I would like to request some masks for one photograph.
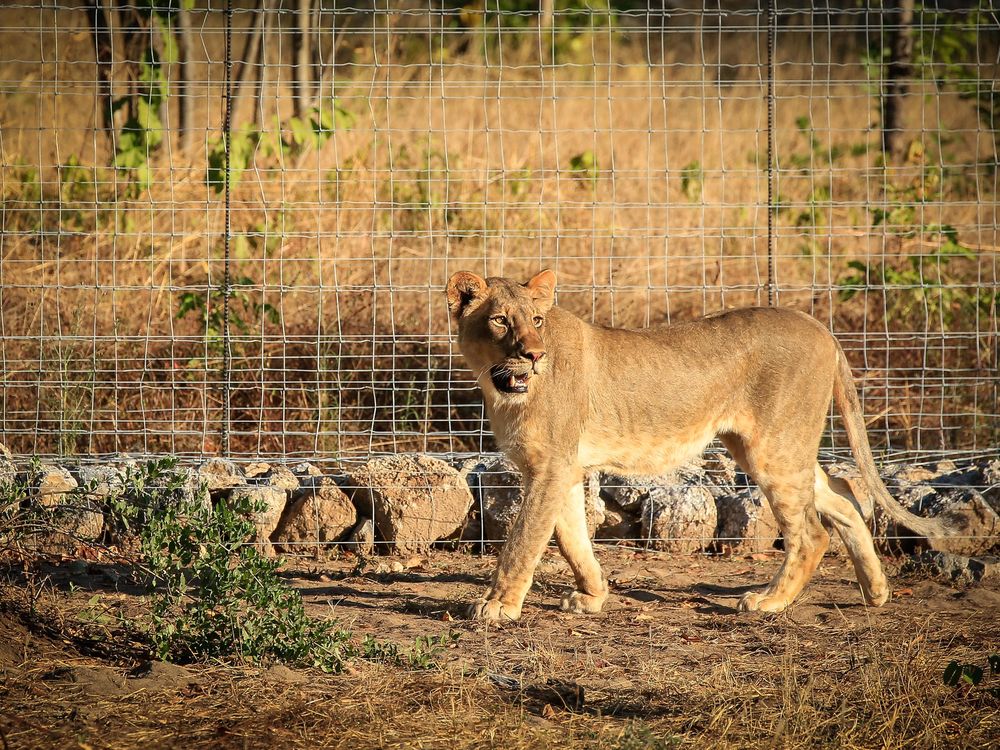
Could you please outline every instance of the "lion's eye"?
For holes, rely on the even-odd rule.
[[[533,322],[536,328],[541,327],[544,322],[544,319],[540,316],[536,316],[533,318]]]
[[[491,317],[491,322],[498,326],[503,327],[507,327],[508,323],[506,317],[501,315]]]

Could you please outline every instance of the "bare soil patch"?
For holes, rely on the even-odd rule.
[[[345,674],[333,675],[272,665],[151,665],[117,635],[102,643],[99,629],[74,627],[94,600],[132,610],[141,603],[134,592],[121,590],[100,564],[38,566],[44,587],[15,578],[4,586],[0,624],[0,726],[7,747],[449,747],[659,748],[664,747],[991,747],[1000,739],[1000,700],[985,689],[998,686],[994,676],[975,687],[947,688],[940,677],[951,659],[985,665],[988,654],[1000,652],[1000,580],[988,579],[969,587],[913,574],[893,574],[894,597],[883,609],[864,608],[848,561],[830,556],[795,607],[779,616],[736,614],[734,605],[745,588],[766,581],[780,563],[780,556],[761,555],[724,559],[604,548],[598,553],[613,584],[607,611],[593,617],[558,612],[558,594],[571,579],[563,561],[551,550],[542,561],[521,622],[493,628],[460,619],[465,603],[481,594],[495,558],[441,550],[421,557],[291,562],[285,572],[314,614],[336,618],[359,638],[369,635],[409,648],[417,637],[459,634],[433,656],[439,667],[423,670],[356,661]]]

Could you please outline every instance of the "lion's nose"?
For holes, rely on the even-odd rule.
[[[534,363],[539,361],[545,356],[546,352],[540,349],[535,350],[529,349],[524,349],[524,356],[531,360]]]

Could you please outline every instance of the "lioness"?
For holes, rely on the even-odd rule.
[[[890,591],[867,527],[851,496],[836,491],[816,458],[832,394],[845,423],[849,443],[870,495],[895,519],[924,536],[943,536],[947,531],[939,522],[912,516],[890,497],[874,465],[850,368],[839,343],[816,319],[788,309],[752,308],[727,311],[685,323],[640,330],[613,329],[590,324],[553,305],[556,276],[546,269],[524,284],[504,278],[484,279],[471,272],[454,273],[447,286],[448,307],[458,332],[458,346],[482,388],[490,423],[500,447],[524,474],[526,498],[503,547],[489,592],[470,608],[470,617],[493,620],[518,618],[536,566],[554,530],[559,549],[573,570],[577,587],[562,598],[561,609],[579,613],[598,613],[608,596],[608,586],[595,557],[585,523],[583,473],[594,468],[621,474],[663,474],[698,456],[716,435],[764,492],[784,537],[785,560],[769,585],[742,598],[740,610],[783,611],[811,578],[830,541],[826,526],[839,532],[852,560],[865,602],[878,607],[887,601]]]

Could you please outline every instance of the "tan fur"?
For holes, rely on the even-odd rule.
[[[499,446],[525,475],[525,501],[500,554],[492,585],[484,598],[472,606],[471,616],[491,620],[518,618],[538,560],[553,533],[576,578],[576,588],[562,599],[562,609],[578,612],[599,612],[609,592],[586,531],[581,481],[585,470],[661,475],[696,457],[716,435],[765,493],[785,539],[785,563],[764,590],[745,595],[740,605],[743,610],[782,611],[807,584],[829,543],[828,529],[838,531],[853,561],[865,601],[876,606],[885,603],[890,593],[869,532],[850,494],[828,477],[815,460],[832,396],[844,418],[852,450],[871,495],[894,517],[923,534],[945,534],[940,524],[913,517],[891,499],[875,470],[850,369],[838,342],[815,319],[796,311],[768,308],[733,310],[686,323],[642,330],[611,329],[592,325],[553,305],[555,274],[544,270],[526,284],[459,271],[450,281],[446,292],[461,351],[481,385],[490,422]],[[505,389],[527,382],[525,394],[498,391],[494,374]]]

